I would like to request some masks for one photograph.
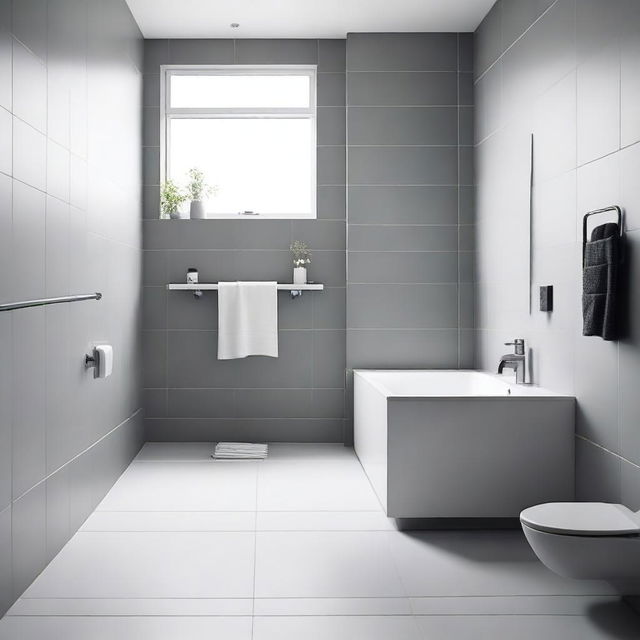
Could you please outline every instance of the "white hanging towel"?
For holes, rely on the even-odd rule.
[[[278,319],[277,282],[218,282],[218,359],[222,360],[243,358],[256,355],[278,357]]]

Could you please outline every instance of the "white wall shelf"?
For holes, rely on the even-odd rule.
[[[278,283],[276,288],[280,291],[290,291],[292,298],[300,296],[305,291],[324,291],[324,284],[314,283],[301,284],[285,283]],[[178,283],[170,283],[165,286],[168,290],[200,292],[205,291],[215,291],[219,288],[218,283],[198,283],[194,284]]]

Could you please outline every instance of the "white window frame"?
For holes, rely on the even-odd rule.
[[[276,214],[263,214],[258,211],[251,215],[247,215],[240,212],[231,212],[223,214],[208,214],[207,219],[317,219],[317,65],[160,65],[160,127],[160,175],[162,183],[170,176],[169,161],[171,145],[170,126],[171,119],[186,118],[270,118],[305,119],[311,121],[311,154],[310,211],[306,213]],[[170,80],[172,75],[304,75],[309,77],[309,107],[287,108],[171,108],[171,84]]]

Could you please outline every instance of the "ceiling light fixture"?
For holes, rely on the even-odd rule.
[[[230,25],[230,27],[234,29],[239,28],[240,24],[236,22],[232,22]]]

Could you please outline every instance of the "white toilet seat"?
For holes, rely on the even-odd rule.
[[[640,516],[622,505],[605,503],[549,503],[535,506],[524,510],[520,515],[521,523],[525,526],[541,532],[571,536],[616,536],[640,534]]]

